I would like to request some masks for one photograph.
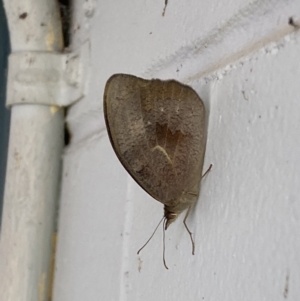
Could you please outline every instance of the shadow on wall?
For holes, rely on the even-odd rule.
[[[0,226],[1,228],[2,213],[4,192],[6,165],[8,142],[9,131],[10,117],[10,111],[5,107],[6,95],[7,64],[7,60],[10,49],[10,47],[7,22],[2,0],[0,0],[0,57]]]

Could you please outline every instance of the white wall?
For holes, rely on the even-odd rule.
[[[74,9],[73,36],[73,48],[89,39],[91,63],[86,97],[69,110],[68,120],[73,139],[64,156],[64,169],[59,224],[54,301],[99,300],[224,300],[298,300],[300,295],[300,184],[300,66],[299,62],[300,44],[300,31],[287,23],[291,16],[296,23],[300,18],[300,1],[230,1],[170,0],[163,18],[164,0],[108,1],[76,0]],[[167,230],[166,253],[169,270],[165,270],[162,263],[162,240],[160,231],[138,257],[136,252],[148,238],[163,214],[162,205],[151,198],[128,176],[116,157],[109,143],[103,119],[102,98],[105,82],[112,73],[129,73],[144,77],[174,78],[192,86],[204,100],[208,114],[208,137],[204,169],[213,164],[212,172],[203,180],[200,199],[188,223],[195,236],[196,254],[192,257],[190,241],[182,223],[182,217]]]

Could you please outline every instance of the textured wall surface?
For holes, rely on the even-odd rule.
[[[210,300],[216,301],[249,300],[298,300],[300,295],[300,241],[299,237],[300,219],[300,134],[300,67],[299,63],[300,35],[298,28],[300,5],[299,1],[188,1],[170,0],[162,17],[164,1],[88,1],[75,1],[74,19],[72,27],[74,49],[87,40],[90,44],[90,70],[85,97],[69,110],[68,120],[73,139],[64,156],[64,170],[60,211],[54,301],[99,300]],[[165,270],[162,263],[162,240],[160,230],[139,256],[135,253],[149,237],[163,214],[162,205],[152,199],[128,176],[116,157],[109,142],[104,124],[102,99],[105,82],[112,73],[129,73],[144,77],[174,78],[192,86],[202,98],[207,110],[208,137],[204,169],[213,163],[213,169],[203,181],[200,198],[187,223],[195,236],[196,254],[192,257],[190,240],[182,223],[183,215],[166,232],[166,258],[170,270]]]

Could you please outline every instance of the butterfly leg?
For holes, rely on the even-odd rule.
[[[209,173],[212,168],[213,165],[211,163],[209,167],[202,176],[201,179],[202,179]]]
[[[190,236],[190,237],[192,244],[192,253],[194,256],[195,249],[195,245],[194,240],[192,236],[192,232],[189,229],[186,223],[187,218],[191,210],[192,206],[190,206],[187,211],[183,221],[184,225]]]

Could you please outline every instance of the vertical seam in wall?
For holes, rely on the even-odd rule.
[[[122,257],[120,281],[120,294],[119,301],[126,301],[128,292],[130,290],[129,271],[130,270],[129,263],[129,255],[128,251],[130,248],[130,243],[131,239],[130,239],[133,221],[134,206],[132,201],[133,197],[133,187],[135,184],[128,175],[127,180],[127,189],[125,209],[125,217],[123,231],[123,240],[122,251],[121,255]]]

